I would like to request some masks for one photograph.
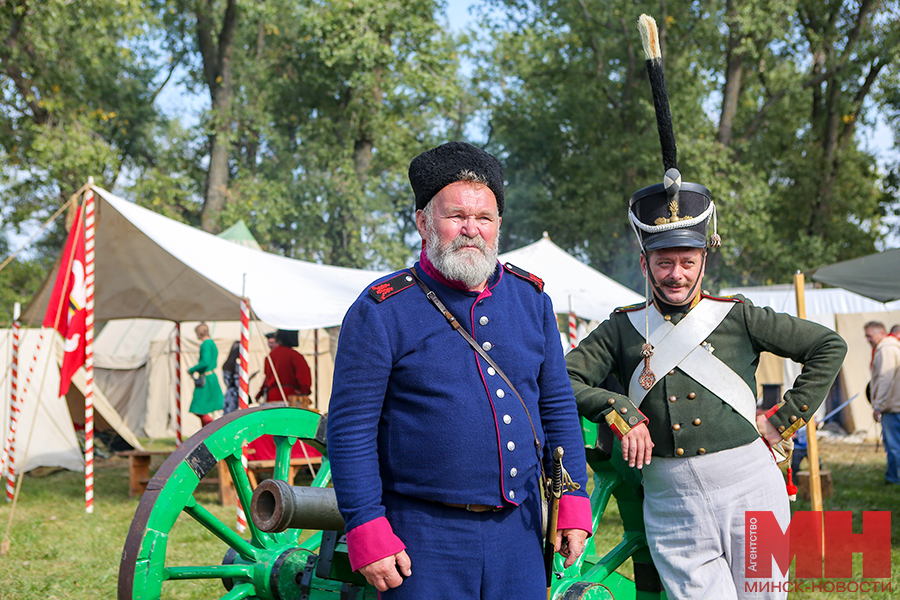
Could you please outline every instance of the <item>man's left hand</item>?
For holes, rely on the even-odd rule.
[[[556,535],[555,546],[555,551],[566,557],[564,568],[570,567],[583,552],[588,533],[584,530],[572,528],[573,529],[558,530]]]
[[[761,435],[769,442],[773,444],[780,443],[784,439],[775,427],[766,417],[765,414],[759,413],[756,418],[758,429]]]

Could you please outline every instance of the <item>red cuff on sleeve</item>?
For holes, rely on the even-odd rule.
[[[765,414],[766,419],[770,419],[780,408],[779,404],[776,404],[766,411]]]
[[[593,534],[591,525],[592,517],[590,501],[587,497],[566,494],[560,497],[557,530],[574,529],[580,529],[588,532],[589,536]]]
[[[380,517],[356,527],[346,533],[349,557],[351,568],[355,571],[362,567],[389,556],[396,554],[405,549],[405,544],[395,535],[389,522],[385,517]]]

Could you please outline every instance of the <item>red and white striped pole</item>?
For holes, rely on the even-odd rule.
[[[249,324],[250,320],[249,303],[247,298],[241,298],[241,334],[239,355],[240,359],[239,404],[239,409],[246,409],[249,404]]]
[[[244,296],[241,300],[241,337],[239,354],[240,358],[239,408],[244,409],[248,408],[249,400],[249,338],[250,312],[248,299]],[[245,532],[247,528],[246,516],[239,500],[237,510],[237,532]],[[242,466],[246,471],[248,464],[244,447],[241,458]]]
[[[569,339],[570,349],[576,348],[577,344],[577,325],[576,318],[575,314],[570,312],[568,320],[569,335]]]
[[[576,317],[572,308],[571,296],[569,299],[569,315],[568,319],[569,339],[570,349],[576,348],[577,344],[577,324]]]
[[[84,367],[86,376],[85,395],[85,489],[86,513],[92,513],[94,492],[93,487],[94,453],[93,442],[94,435],[93,384],[94,380],[93,365],[95,270],[95,202],[93,190],[89,187],[85,194],[85,274],[86,302],[85,325],[85,362]],[[93,177],[89,177],[88,182],[89,186],[93,185]]]
[[[318,394],[319,388],[318,384],[319,374],[319,330],[317,327],[314,331],[314,397],[314,408],[318,409]]]
[[[25,382],[18,395],[18,399],[10,415],[10,425],[8,474],[6,484],[6,493],[7,501],[12,501],[15,493],[15,482],[16,476],[15,453],[16,431],[18,423],[18,418],[21,413],[21,409],[39,357],[44,338],[44,333],[42,329],[38,340]]]
[[[4,440],[3,454],[0,458],[0,476],[5,471],[8,460],[10,474],[14,473],[14,436],[17,423],[18,399],[17,393],[18,389],[18,358],[20,338],[20,325],[18,319],[20,312],[20,304],[15,302],[14,311],[14,320],[12,330],[11,375],[11,389],[8,433]],[[8,492],[6,500],[12,500]]]
[[[176,435],[177,445],[181,445],[183,437],[182,430],[182,414],[181,391],[181,347],[180,322],[175,322],[175,366],[174,377],[175,389],[176,417]]]

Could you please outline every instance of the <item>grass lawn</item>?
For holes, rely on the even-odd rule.
[[[10,553],[0,559],[0,599],[21,600],[91,600],[115,598],[120,554],[138,500],[128,498],[128,464],[125,458],[114,457],[95,461],[95,512],[89,515],[84,512],[83,474],[64,471],[53,472],[42,476],[26,475],[12,525]],[[824,442],[819,445],[824,468],[832,471],[836,494],[825,501],[825,509],[853,511],[855,532],[861,531],[862,510],[892,510],[892,584],[900,591],[900,486],[883,486],[884,450],[875,453],[873,444],[859,446]],[[171,535],[167,565],[195,565],[220,563],[226,546],[183,514]],[[171,582],[164,586],[165,597],[181,600],[209,600],[220,597],[226,592],[219,581]],[[615,503],[611,501],[609,510],[597,535],[599,548],[611,549],[620,539],[622,532]],[[234,523],[234,508],[217,506],[214,487],[203,486],[197,493],[198,500],[226,523]],[[795,592],[789,598],[822,600],[848,597],[847,593]],[[0,525],[5,530],[10,514],[10,505],[0,500]],[[861,563],[856,555],[853,580],[861,581]],[[157,441],[147,449],[172,449],[171,443]],[[867,591],[866,598],[894,598],[894,593],[874,594]],[[794,510],[810,510],[809,503],[801,500],[793,505]],[[621,569],[624,574],[632,576],[629,562]],[[154,457],[153,469],[160,465],[164,457]]]

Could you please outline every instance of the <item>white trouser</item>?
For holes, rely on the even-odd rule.
[[[787,579],[774,566],[771,580],[756,579],[745,580],[745,511],[772,511],[783,532],[790,522],[790,510],[784,478],[765,442],[761,438],[744,446],[709,454],[685,458],[652,458],[651,464],[643,467],[645,496],[643,510],[650,551],[670,600],[729,600],[736,599],[773,600],[787,598],[787,592],[753,593],[745,591],[745,581],[761,583],[768,581],[784,583]]]

